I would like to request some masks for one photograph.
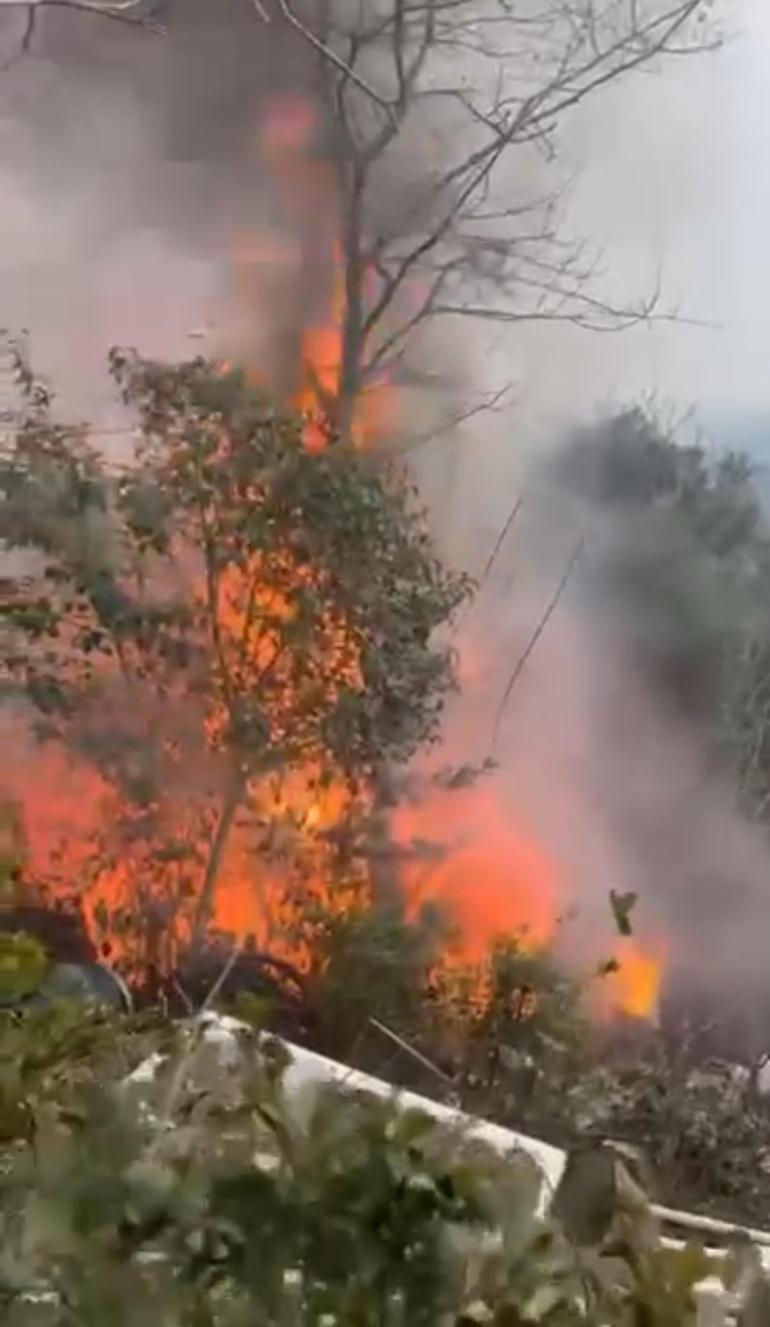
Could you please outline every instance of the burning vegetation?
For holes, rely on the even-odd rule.
[[[468,593],[469,582],[444,570],[431,547],[404,473],[317,437],[316,417],[281,412],[240,373],[201,360],[173,368],[114,351],[111,369],[142,427],[133,465],[118,473],[100,459],[81,432],[53,423],[46,394],[21,365],[27,411],[2,470],[9,539],[24,569],[6,585],[8,640],[4,661],[21,761],[7,783],[23,807],[29,845],[26,885],[37,896],[78,901],[102,950],[138,981],[148,971],[171,974],[186,954],[224,933],[306,973],[314,968],[312,915],[357,914],[393,886],[414,923],[436,906],[450,928],[441,963],[459,972],[484,972],[495,947],[507,935],[532,950],[552,942],[569,890],[546,850],[508,821],[496,800],[494,779],[422,783],[419,794],[388,812],[382,779],[437,734],[443,700],[452,682],[452,654],[436,637]],[[645,1019],[656,1010],[660,969],[655,961],[628,942],[619,967],[604,985],[605,1004]],[[19,733],[31,718],[34,743]]]
[[[219,933],[249,944],[302,972],[313,968],[313,909],[333,916],[359,911],[392,886],[413,923],[437,906],[450,930],[440,963],[462,973],[475,969],[483,993],[496,944],[508,937],[530,951],[552,944],[572,889],[546,847],[509,817],[496,795],[494,776],[452,783],[423,779],[419,794],[389,811],[382,798],[382,778],[436,735],[444,699],[453,681],[454,655],[440,637],[471,585],[444,569],[434,553],[406,473],[376,456],[395,417],[396,387],[371,381],[343,420],[335,406],[344,394],[346,269],[338,247],[331,166],[309,160],[319,125],[311,103],[285,98],[270,106],[261,139],[294,232],[310,208],[329,244],[309,280],[302,236],[287,251],[287,270],[310,303],[294,351],[295,373],[282,385],[293,404],[286,412],[271,404],[274,376],[199,360],[173,368],[115,350],[110,365],[126,404],[139,415],[139,439],[131,465],[119,472],[92,449],[84,431],[54,423],[47,392],[18,360],[25,414],[1,469],[9,548],[23,569],[6,583],[5,619],[11,629],[4,664],[20,761],[8,787],[22,807],[29,838],[28,883],[37,896],[78,900],[94,940],[128,973],[173,972],[183,956]],[[597,1009],[650,1019],[658,1008],[661,960],[628,939],[607,972]],[[255,235],[239,241],[235,267],[240,289],[254,299],[251,277],[271,254]]]
[[[9,589],[10,646],[5,657],[8,683],[34,711],[46,758],[75,764],[63,787],[83,769],[93,821],[78,837],[69,885],[81,894],[92,922],[125,960],[171,963],[178,945],[197,942],[210,925],[268,940],[296,891],[333,901],[368,888],[361,845],[378,769],[408,756],[435,731],[443,695],[451,680],[450,655],[431,640],[467,592],[466,582],[442,570],[411,507],[402,476],[378,473],[349,455],[308,447],[300,418],[277,412],[241,378],[200,361],[172,370],[115,354],[112,367],[127,397],[140,411],[144,437],[132,470],[111,475],[81,438],[49,423],[46,404],[31,385],[30,410],[3,468],[8,529],[26,567]],[[28,795],[36,796],[43,768],[30,753]],[[40,871],[46,846],[31,830],[32,868]]]

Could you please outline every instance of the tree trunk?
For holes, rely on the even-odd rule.
[[[211,919],[213,911],[215,894],[223,858],[236,813],[241,803],[245,784],[244,777],[240,774],[234,777],[225,796],[215,833],[211,843],[202,886],[195,913],[190,946],[194,950],[199,947],[206,927]]]

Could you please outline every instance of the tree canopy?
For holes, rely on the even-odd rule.
[[[600,510],[605,536],[599,554],[599,592],[620,615],[627,643],[667,705],[696,718],[706,731],[713,754],[731,769],[741,805],[748,814],[766,821],[770,807],[770,748],[768,744],[770,627],[766,590],[770,559],[770,527],[761,502],[754,463],[746,454],[709,449],[704,443],[683,443],[648,410],[634,406],[574,435],[557,465],[562,479]]]
[[[250,815],[261,852],[268,854],[287,779],[303,787],[305,812],[319,799],[334,797],[336,822],[360,808],[378,767],[405,759],[434,736],[444,697],[452,682],[452,655],[438,633],[469,590],[466,580],[446,570],[435,554],[405,473],[336,448],[309,449],[300,417],[278,409],[241,374],[202,360],[168,366],[115,350],[110,364],[125,401],[140,421],[135,453],[121,470],[108,463],[90,443],[87,430],[55,422],[48,393],[19,362],[26,403],[24,416],[0,463],[4,551],[13,570],[5,579],[3,656],[6,696],[35,717],[37,737],[60,744],[95,768],[107,787],[118,794],[134,840],[148,835],[176,861],[179,900],[196,898],[193,927],[209,921],[223,855],[237,813]],[[315,839],[311,814],[288,828]]]

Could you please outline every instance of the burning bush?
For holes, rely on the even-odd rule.
[[[467,591],[466,581],[447,572],[434,555],[404,474],[341,450],[309,448],[300,417],[279,410],[240,374],[201,360],[171,367],[115,350],[110,362],[126,403],[139,412],[140,436],[130,465],[119,473],[90,445],[86,431],[54,422],[48,393],[19,361],[26,406],[23,419],[0,465],[5,550],[15,571],[5,581],[3,673],[21,757],[14,780],[24,805],[30,840],[30,879],[37,891],[80,895],[92,929],[128,962],[171,966],[181,945],[198,941],[209,926],[269,940],[279,952],[301,899],[338,897],[346,905],[369,891],[365,846],[373,783],[381,766],[407,757],[433,735],[452,673],[450,652],[435,639]],[[76,790],[63,835],[53,839],[45,805]],[[25,749],[23,731],[32,731],[39,745]]]

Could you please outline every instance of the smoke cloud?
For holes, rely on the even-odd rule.
[[[769,409],[757,290],[767,273],[765,204],[770,198],[760,71],[770,49],[770,24],[764,0],[745,0],[740,18],[744,36],[724,52],[618,87],[574,119],[563,145],[562,169],[578,173],[566,223],[605,254],[607,291],[633,297],[662,275],[667,303],[717,328],[662,324],[614,337],[594,337],[556,326],[487,333],[477,325],[449,341],[439,333],[427,352],[481,394],[511,383],[506,409],[483,413],[420,451],[415,460],[438,535],[451,560],[479,574],[517,497],[524,503],[458,637],[468,688],[449,712],[445,756],[499,761],[487,784],[501,811],[547,847],[566,886],[559,906],[578,901],[581,914],[564,929],[566,948],[600,950],[608,931],[607,893],[613,888],[640,892],[639,923],[652,942],[670,943],[686,980],[718,970],[725,992],[747,1000],[763,977],[768,863],[766,842],[735,813],[729,788],[708,768],[698,727],[673,718],[635,669],[622,635],[596,612],[591,592],[592,540],[511,693],[494,739],[499,701],[578,541],[597,516],[543,482],[543,464],[570,424],[610,398],[625,399],[653,389],[682,404],[699,403],[722,419]],[[223,344],[266,348],[256,307],[236,315],[230,298],[234,236],[278,229],[274,183],[259,150],[257,127],[266,100],[302,86],[303,71],[292,50],[269,44],[248,0],[190,0],[176,11],[173,42],[83,14],[52,10],[40,15],[31,51],[1,73],[0,323],[30,330],[33,361],[54,379],[65,412],[90,418],[108,434],[124,424],[102,366],[110,343],[136,343],[144,353],[175,357]],[[1,12],[0,47],[12,55],[18,42],[21,14]],[[272,321],[284,306],[279,291],[268,312]]]

